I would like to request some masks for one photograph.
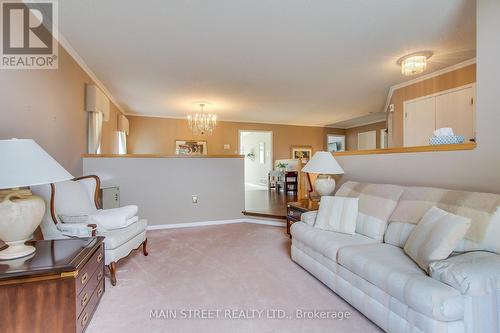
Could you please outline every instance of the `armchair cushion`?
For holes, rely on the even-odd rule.
[[[429,267],[431,277],[455,288],[465,295],[472,296],[482,296],[493,293],[500,289],[500,255],[492,253],[476,251],[457,255],[444,260],[431,263]]]

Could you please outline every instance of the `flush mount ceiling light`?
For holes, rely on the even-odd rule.
[[[433,55],[433,51],[423,51],[419,52],[416,52],[405,56],[401,58],[396,63],[401,66],[401,73],[406,76],[409,76],[419,74],[425,71],[427,64],[428,59]]]
[[[205,102],[196,102],[200,108],[200,112],[192,115],[190,113],[187,117],[189,127],[194,135],[205,134],[212,134],[216,126],[216,114],[209,114],[205,112],[205,107],[211,103]]]

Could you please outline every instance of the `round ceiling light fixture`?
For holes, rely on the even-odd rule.
[[[416,75],[424,72],[427,67],[428,58],[432,57],[433,53],[432,51],[422,51],[418,52],[412,53],[400,58],[396,63],[401,66],[401,73],[406,76]]]

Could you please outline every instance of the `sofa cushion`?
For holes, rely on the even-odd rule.
[[[445,260],[434,262],[429,266],[431,277],[455,288],[465,295],[475,297],[495,293],[500,289],[500,255],[487,252],[482,252],[477,251],[462,254],[451,257]]]
[[[450,255],[467,232],[470,226],[470,219],[449,213],[433,206],[424,216],[411,233],[404,247],[404,251],[423,269],[427,271],[430,262],[446,259]]]
[[[377,241],[365,236],[358,234],[351,235],[329,231],[321,230],[301,222],[296,222],[291,227],[290,231],[293,238],[306,245],[313,250],[319,253],[337,263],[337,251],[344,246],[364,244],[377,243]]]
[[[463,299],[459,291],[428,276],[407,256],[401,248],[387,244],[367,244],[369,245],[346,246],[341,248],[338,252],[337,258],[340,265],[391,295],[414,310],[437,320],[446,321],[460,320],[463,316],[464,310]]]
[[[389,223],[386,231],[384,235],[384,242],[398,247],[403,248],[409,236],[417,224],[410,223],[394,222]]]
[[[104,244],[105,242],[105,249],[108,250],[114,249],[119,247],[139,234],[146,230],[147,225],[147,221],[144,219],[142,219],[124,228],[120,229],[113,230],[105,232],[99,232],[98,235],[105,237]]]
[[[328,196],[322,196],[320,205],[314,227],[324,230],[344,233],[353,235],[355,233],[358,211],[358,198],[352,198]]]
[[[382,184],[373,184],[361,183],[349,181],[343,184],[336,194],[336,196],[345,197],[350,197],[359,198],[359,209],[356,227],[356,233],[364,235],[377,240],[382,241],[388,220],[396,206],[400,197],[403,193],[404,187],[394,185]]]
[[[500,253],[500,213],[498,210],[500,203],[500,195],[496,194],[448,190],[444,189],[424,187],[406,187],[396,208],[389,219],[389,223],[396,222],[417,224],[428,210],[432,207],[435,206],[448,212],[471,219],[471,226],[467,234],[455,250],[460,251],[485,250]]]

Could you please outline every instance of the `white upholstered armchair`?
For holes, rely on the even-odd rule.
[[[112,225],[114,215],[112,214],[114,210],[100,210],[100,180],[97,175],[79,177],[69,181],[54,184],[37,186],[32,187],[32,191],[44,199],[47,205],[45,215],[41,224],[43,239],[56,239],[76,237],[80,238],[96,236],[105,236],[105,264],[109,268],[112,286],[116,285],[116,265],[119,260],[126,257],[134,250],[142,246],[144,256],[148,256],[146,231],[147,221],[137,217],[137,206],[129,206],[119,209],[130,215],[118,220],[118,224]]]

